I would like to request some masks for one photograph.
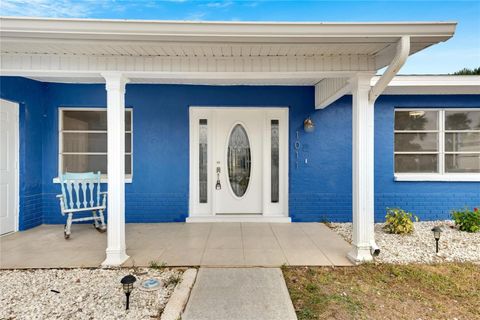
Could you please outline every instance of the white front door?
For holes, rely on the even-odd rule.
[[[190,107],[190,185],[189,222],[218,221],[271,221],[286,222],[290,221],[288,214],[288,108],[241,108],[237,107],[221,108]]]
[[[0,99],[0,234],[16,231],[16,220],[18,204],[17,174],[18,140],[18,105],[8,101]]]
[[[263,192],[262,188],[263,156],[263,137],[265,133],[263,129],[263,112],[258,110],[218,110],[215,114],[216,120],[214,158],[216,178],[215,185],[216,215],[229,214],[262,214],[262,200]]]

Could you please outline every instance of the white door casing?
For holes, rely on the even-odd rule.
[[[19,168],[18,164],[19,152],[19,108],[18,104],[6,100],[0,99],[0,235],[18,230],[19,182]]]
[[[190,177],[189,216],[186,222],[225,221],[291,222],[288,216],[288,108],[216,107],[190,107]],[[248,138],[251,159],[250,178],[245,193],[239,196],[234,192],[229,180],[228,165],[228,146],[231,133],[235,127],[243,128]],[[279,131],[279,200],[272,203],[271,192],[271,120],[278,121]],[[200,121],[207,124],[207,192],[202,201],[200,201],[200,171],[199,166],[200,146]],[[215,189],[218,175],[222,189]],[[217,175],[217,166],[221,173]]]

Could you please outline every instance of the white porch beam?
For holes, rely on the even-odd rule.
[[[352,103],[352,175],[353,221],[353,236],[352,241],[353,247],[353,251],[348,254],[348,258],[355,263],[360,263],[372,260],[371,248],[376,246],[374,243],[374,139],[374,103],[369,100],[370,82],[373,75],[359,75],[351,80],[353,100]]]
[[[374,103],[375,101],[385,89],[393,78],[394,78],[407,59],[410,53],[410,36],[402,36],[397,43],[393,59],[389,65],[386,70],[376,83],[371,89],[369,94],[369,98],[370,102]]]
[[[324,79],[315,85],[315,109],[322,109],[326,107],[340,98],[351,91],[351,85],[348,78],[332,78],[328,79]]]
[[[119,266],[129,258],[126,253],[125,234],[125,87],[128,80],[122,73],[106,73],[101,75],[105,78],[106,83],[107,99],[107,130],[108,152],[107,160],[108,162],[108,224],[107,235],[108,243],[106,251],[106,260],[101,264],[106,267],[115,266]]]

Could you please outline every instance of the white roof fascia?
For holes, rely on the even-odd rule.
[[[340,22],[336,23],[306,22],[210,22],[176,21],[124,20],[71,19],[0,17],[0,31],[2,37],[47,38],[90,39],[127,40],[139,41],[144,40],[167,41],[204,41],[245,42],[263,42],[268,41],[275,42],[314,43],[319,40],[326,41],[329,37],[336,41],[340,38],[390,38],[398,38],[404,35],[422,38],[434,38],[438,41],[444,41],[452,36],[456,27],[456,22],[372,22],[362,23],[352,22],[348,23]]]
[[[394,77],[383,93],[383,95],[393,95],[397,94],[401,95],[414,94],[480,94],[480,76],[472,75],[403,75]],[[371,84],[373,87],[380,77],[379,75],[371,79]]]

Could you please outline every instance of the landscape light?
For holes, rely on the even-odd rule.
[[[129,298],[134,286],[134,281],[135,283],[136,279],[133,275],[127,275],[121,279],[121,283],[126,296],[126,310],[130,309],[129,308]]]
[[[436,226],[432,229],[436,243],[436,253],[440,252],[439,251],[439,241],[442,231],[441,227],[437,226]]]

